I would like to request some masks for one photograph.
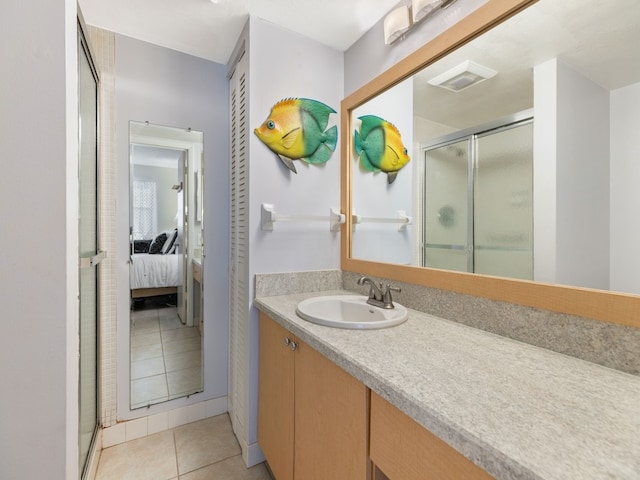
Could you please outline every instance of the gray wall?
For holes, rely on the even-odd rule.
[[[2,85],[0,89],[0,138],[3,153],[0,198],[0,216],[2,223],[0,241],[0,298],[3,310],[0,322],[0,377],[2,381],[0,400],[0,479],[32,479],[45,478],[53,480],[78,477],[78,355],[77,196],[67,194],[77,192],[77,136],[76,1],[33,0],[28,2],[3,2],[0,18],[0,60],[2,67]]]
[[[310,165],[295,159],[297,175],[287,169],[252,131],[266,120],[273,105],[285,98],[310,98],[324,103],[338,112],[343,93],[343,56],[341,52],[256,17],[251,17],[243,33],[249,61],[249,117],[248,121],[250,222],[249,229],[249,299],[254,297],[254,275],[260,273],[337,269],[340,261],[340,234],[329,231],[329,208],[340,206],[340,137],[334,152],[326,163],[321,165]],[[250,466],[263,458],[257,446],[258,352],[258,311],[252,307],[247,330],[239,334],[247,336],[241,340],[249,345],[248,351],[236,353],[248,362],[247,373],[249,377],[241,379],[245,398],[235,398],[235,410],[234,430],[240,441],[245,460]],[[327,216],[327,221],[312,222],[277,223],[272,231],[261,231],[260,208],[263,203],[273,204],[277,213],[288,215],[304,215]],[[328,127],[339,126],[339,113],[330,115]],[[281,46],[276,57],[272,56],[274,45]]]
[[[116,85],[115,92],[118,186],[118,342],[118,419],[128,419],[227,395],[227,347],[229,306],[228,297],[228,258],[229,166],[228,85],[225,66],[127,37],[116,34]],[[204,324],[205,370],[205,393],[153,406],[144,412],[129,413],[128,388],[128,337],[129,301],[127,256],[128,248],[128,195],[129,187],[128,168],[128,124],[132,120],[176,127],[187,127],[204,132],[205,167],[204,176],[205,233]]]

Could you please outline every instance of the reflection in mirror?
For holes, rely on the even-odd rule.
[[[190,129],[167,127],[132,121],[130,125],[130,286],[131,293],[130,350],[130,409],[136,409],[203,391],[201,297],[203,232],[202,215],[202,170],[203,134]]]
[[[640,10],[623,1],[567,1],[541,0],[520,13],[392,87],[350,110],[351,130],[357,129],[358,116],[376,114],[398,125],[412,158],[392,185],[360,170],[351,145],[351,198],[353,215],[394,216],[404,210],[413,220],[405,230],[386,225],[354,225],[351,241],[351,259],[420,266],[640,294],[637,249],[632,239],[640,226],[637,221],[638,190],[630,187],[628,180],[639,175],[628,133],[640,127],[638,116],[628,105],[640,103],[640,64],[635,50],[640,43]],[[442,85],[441,77],[470,61],[498,72],[484,81],[471,71]]]

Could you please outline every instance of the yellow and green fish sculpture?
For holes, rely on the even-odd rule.
[[[281,101],[274,105],[266,121],[253,131],[257,136],[292,172],[297,173],[293,161],[298,159],[311,164],[322,164],[328,161],[336,147],[337,139],[337,125],[332,127],[325,131],[331,113],[337,113],[334,109],[318,101],[304,98],[290,98]]]
[[[382,171],[386,173],[388,184],[393,183],[397,176],[399,170],[405,166],[410,160],[407,149],[402,143],[401,134],[395,126],[382,118],[372,115],[366,115],[358,118],[361,120],[360,132],[354,130],[354,144],[355,150],[360,159],[362,165],[367,171],[376,172]]]

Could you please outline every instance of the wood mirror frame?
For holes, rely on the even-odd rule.
[[[351,258],[352,223],[351,174],[352,165],[351,110],[398,83],[507,19],[537,2],[537,0],[490,0],[447,30],[344,99],[341,103],[341,145],[341,207],[347,218],[341,233],[341,270],[481,297],[629,326],[640,327],[640,295],[635,295],[482,275],[395,264],[379,263]]]

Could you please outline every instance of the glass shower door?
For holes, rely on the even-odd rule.
[[[526,279],[533,279],[533,121],[527,121],[477,136],[475,148],[474,223],[474,272],[483,274],[513,278]]]
[[[424,240],[423,257],[423,266],[458,271],[473,271],[472,257],[468,247],[470,233],[473,227],[469,213],[469,158],[470,140],[465,140],[436,147],[425,151],[425,179],[423,236]]]
[[[97,380],[98,288],[97,265],[103,257],[98,252],[97,153],[97,77],[81,32],[79,32],[78,49],[78,64],[79,138],[79,255],[80,259],[79,284],[80,317],[79,322],[80,355],[79,364],[79,470],[83,479],[86,473],[85,469],[97,428]]]

